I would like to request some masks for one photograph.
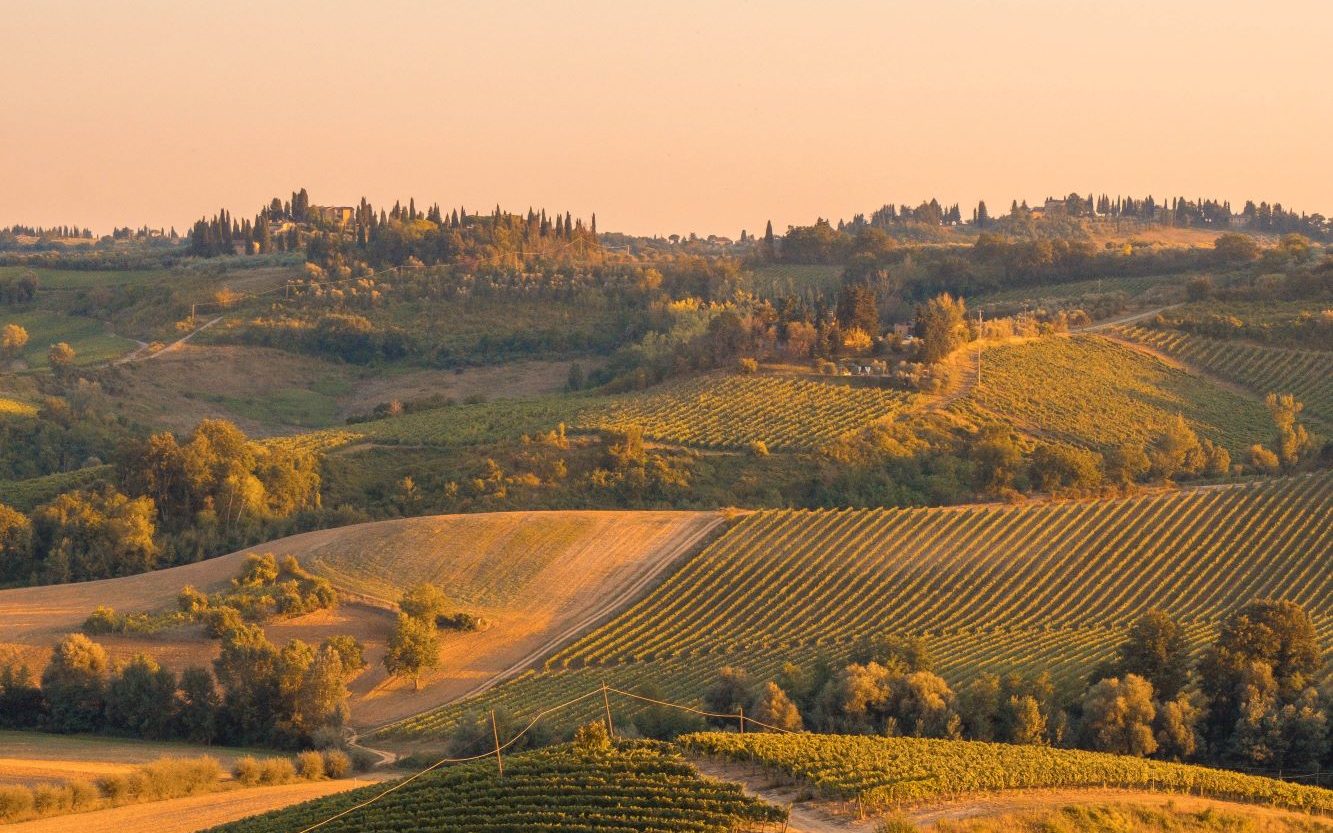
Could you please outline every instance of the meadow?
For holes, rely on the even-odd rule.
[[[1130,623],[1149,608],[1161,608],[1181,620],[1193,645],[1202,645],[1223,616],[1254,598],[1287,598],[1307,607],[1326,645],[1333,646],[1333,578],[1309,554],[1333,549],[1333,475],[1322,473],[1285,479],[1159,493],[1117,500],[915,509],[766,511],[749,514],[635,605],[551,657],[542,671],[534,671],[471,701],[424,713],[383,730],[387,737],[418,740],[442,735],[469,709],[500,707],[520,716],[607,682],[624,689],[651,684],[680,702],[696,700],[721,665],[741,666],[759,680],[770,678],[784,661],[845,657],[861,637],[886,634],[922,634],[943,677],[957,684],[983,672],[1050,673],[1058,686],[1077,686],[1092,666],[1110,655]],[[635,705],[622,701],[617,707],[632,713]]]
[[[107,362],[134,350],[137,346],[136,342],[109,332],[106,324],[95,319],[42,310],[20,312],[0,312],[0,326],[11,323],[20,325],[28,332],[29,341],[21,356],[29,368],[42,369],[48,366],[47,354],[51,345],[60,342],[68,343],[76,352],[76,363],[82,365]]]

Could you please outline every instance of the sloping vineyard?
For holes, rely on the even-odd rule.
[[[1263,403],[1223,388],[1113,340],[1097,336],[1051,337],[986,350],[983,355],[982,383],[948,409],[974,423],[1012,424],[1030,431],[1084,446],[1105,447],[1128,441],[1147,443],[1182,413],[1197,433],[1225,446],[1235,455],[1254,443],[1268,440],[1273,428]]]
[[[375,803],[322,826],[320,831],[356,831],[360,833],[412,833],[447,830],[475,833],[524,833],[539,830],[553,833],[618,830],[652,833],[728,833],[735,830],[780,829],[787,812],[744,795],[739,786],[702,778],[678,753],[664,743],[625,743],[605,752],[587,752],[572,746],[554,747],[504,758],[504,777],[499,777],[494,759],[441,769],[421,777]],[[359,804],[385,789],[381,784],[214,828],[215,833],[273,833],[299,830]]]
[[[1086,751],[981,742],[857,736],[700,733],[681,738],[681,744],[695,753],[757,763],[801,779],[827,797],[858,801],[863,809],[872,811],[973,794],[1017,789],[1110,787],[1184,793],[1272,805],[1305,812],[1326,814],[1333,812],[1333,790],[1223,770]]]
[[[1328,423],[1333,423],[1333,352],[1260,346],[1238,341],[1222,340],[1187,334],[1179,331],[1122,325],[1114,330],[1118,335],[1161,351],[1182,361],[1252,389],[1261,396],[1271,392],[1290,393],[1307,405],[1308,412]]]
[[[799,661],[821,654],[838,660],[863,636],[889,633],[925,635],[941,674],[956,683],[980,672],[1051,672],[1057,683],[1073,681],[1114,649],[1127,625],[1149,608],[1162,608],[1181,620],[1196,647],[1211,638],[1215,625],[1233,609],[1256,598],[1287,598],[1309,610],[1327,646],[1333,637],[1333,472],[1270,481],[1167,492],[1119,500],[917,509],[764,511],[748,515],[634,606],[549,659],[545,671],[526,675],[473,701],[426,713],[386,731],[402,737],[445,732],[469,707],[496,704],[516,714],[529,714],[568,694],[585,692],[604,681],[627,690],[647,683],[684,702],[698,697],[721,665],[740,665],[762,680],[787,661]]]
[[[771,375],[711,375],[669,383],[656,392],[627,396],[606,407],[584,413],[580,427],[622,431],[637,424],[646,437],[660,441],[714,448],[738,448],[762,440],[770,449],[811,449],[899,412],[910,405],[913,396],[900,391]]]

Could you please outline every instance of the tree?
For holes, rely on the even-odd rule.
[[[969,455],[976,464],[977,485],[983,492],[1000,493],[1012,488],[1023,461],[1022,450],[1011,433],[1001,425],[984,427],[972,442]]]
[[[1156,714],[1151,683],[1136,675],[1128,674],[1121,678],[1104,679],[1092,686],[1082,699],[1083,726],[1085,741],[1089,747],[1096,750],[1143,757],[1157,751],[1157,742],[1152,728]]]
[[[917,671],[894,678],[891,685],[892,697],[887,709],[889,715],[903,731],[917,737],[961,738],[962,722],[955,708],[955,695],[946,682],[939,676],[927,671]]]
[[[39,567],[43,577],[52,582],[83,581],[145,572],[155,566],[159,551],[155,541],[154,504],[149,498],[129,498],[114,488],[107,486],[98,489],[63,493],[33,514],[34,551],[44,554]]]
[[[184,669],[180,679],[180,699],[176,715],[177,723],[177,733],[183,738],[193,743],[211,744],[217,735],[217,720],[221,702],[212,675],[204,668],[195,666]]]
[[[1202,468],[1202,447],[1196,434],[1185,421],[1183,416],[1178,414],[1154,440],[1147,451],[1152,473],[1164,480],[1168,480],[1178,474],[1196,472]]]
[[[1034,451],[1031,457],[1032,480],[1038,489],[1052,494],[1067,490],[1081,492],[1097,488],[1102,483],[1102,457],[1095,452],[1063,444],[1041,443]]]
[[[0,358],[12,359],[17,358],[29,341],[29,335],[25,328],[18,324],[8,323],[0,333]]]
[[[215,678],[222,689],[229,739],[241,743],[267,743],[272,741],[281,706],[279,675],[280,655],[278,649],[269,641],[259,626],[246,624],[232,630],[223,637],[220,655],[214,662]]]
[[[1184,631],[1170,615],[1160,610],[1149,610],[1130,627],[1126,640],[1118,648],[1117,674],[1134,674],[1149,681],[1158,697],[1163,700],[1174,699],[1188,681],[1190,650]]]
[[[1259,251],[1258,245],[1253,238],[1247,235],[1235,233],[1227,233],[1216,238],[1214,246],[1214,258],[1223,264],[1233,264],[1246,263],[1254,260],[1258,257]]]
[[[105,650],[82,634],[70,634],[57,643],[50,661],[42,674],[42,690],[48,703],[50,728],[58,732],[87,732],[101,727],[105,704],[106,682],[109,664]]]
[[[1251,759],[1264,756],[1259,746],[1269,743],[1256,735],[1267,731],[1263,727],[1264,714],[1296,700],[1315,680],[1322,666],[1322,650],[1310,617],[1298,604],[1287,600],[1261,600],[1249,604],[1232,614],[1222,625],[1215,643],[1206,650],[1199,663],[1199,685],[1208,702],[1207,736],[1215,748],[1223,748],[1230,737],[1234,749],[1238,744],[1248,750],[1239,754]]]
[[[448,601],[443,592],[437,586],[427,583],[420,583],[409,589],[401,598],[399,602],[399,608],[404,614],[417,619],[434,623],[439,615],[446,613],[448,606]]]
[[[936,363],[965,343],[970,338],[966,320],[966,308],[962,299],[954,299],[949,293],[942,293],[916,308],[916,335],[922,339],[921,360],[926,363]]]
[[[109,727],[126,731],[137,737],[152,739],[164,739],[171,736],[175,717],[177,680],[174,674],[147,656],[137,655],[111,678],[106,690],[106,722]]]
[[[1155,736],[1158,746],[1157,755],[1167,760],[1185,761],[1194,757],[1200,749],[1199,725],[1204,714],[1193,696],[1183,693],[1173,699],[1159,704],[1154,728]]]
[[[728,666],[719,669],[714,683],[703,693],[703,704],[706,711],[721,715],[737,715],[742,708],[752,708],[754,695],[749,675],[744,669]],[[726,717],[716,717],[711,720],[720,724],[730,724]]]
[[[46,717],[47,704],[42,691],[34,682],[30,668],[26,665],[8,662],[0,666],[0,728],[30,728],[40,725]]]
[[[1290,468],[1296,466],[1300,461],[1313,447],[1312,441],[1305,427],[1296,420],[1305,406],[1290,394],[1282,394],[1268,393],[1265,402],[1274,420],[1277,430],[1276,444],[1277,455],[1283,466]]]
[[[1047,719],[1037,698],[1031,694],[1011,695],[1006,705],[1007,742],[1026,745],[1045,745],[1049,729]]]
[[[51,346],[48,352],[48,363],[53,372],[59,377],[63,377],[74,368],[76,357],[76,351],[66,342],[60,342]]]
[[[782,689],[773,681],[766,683],[754,706],[753,718],[761,724],[790,731],[799,731],[804,728],[802,718],[797,707]]]
[[[1108,450],[1105,455],[1105,463],[1106,476],[1114,485],[1129,486],[1139,480],[1151,470],[1151,463],[1144,447],[1141,443],[1125,442]]]
[[[24,578],[31,569],[32,526],[27,516],[8,506],[0,503],[0,581]]]
[[[346,721],[349,711],[347,702],[348,694],[345,682],[346,674],[341,656],[334,647],[325,645],[316,655],[303,674],[296,694],[292,722],[293,728],[304,737],[308,738],[320,728],[341,726]]]
[[[383,663],[386,670],[392,676],[413,676],[414,690],[419,690],[421,671],[434,667],[438,662],[438,634],[435,623],[405,614],[400,614],[389,640]]]

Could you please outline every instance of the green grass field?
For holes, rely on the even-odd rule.
[[[155,282],[171,276],[171,270],[161,269],[139,270],[80,270],[37,268],[22,266],[0,266],[0,281],[30,273],[36,275],[40,289],[70,290],[87,289],[103,286],[119,286]]]
[[[1116,293],[1134,297],[1154,288],[1168,286],[1184,286],[1189,277],[1178,275],[1154,275],[1144,276],[1100,278],[1047,285],[1012,288],[984,293],[967,299],[970,307],[986,309],[997,308],[1012,309],[1026,306],[1034,309],[1045,307],[1060,307],[1073,300]]]
[[[1094,448],[1105,448],[1126,441],[1149,442],[1180,414],[1198,434],[1221,444],[1237,456],[1254,443],[1268,441],[1273,430],[1270,416],[1259,397],[1246,397],[1116,341],[1098,336],[1052,337],[985,350],[982,357],[982,381],[949,409],[975,424],[1011,424],[1030,433]]]
[[[1333,473],[1320,474],[1220,488],[1183,490],[1119,500],[946,508],[823,511],[783,510],[749,514],[634,606],[553,656],[544,669],[503,685],[472,702],[449,706],[388,728],[384,734],[405,739],[440,737],[471,707],[499,707],[522,716],[608,681],[624,689],[651,682],[680,702],[697,699],[721,665],[743,666],[758,680],[768,679],[786,661],[844,657],[864,635],[923,634],[944,678],[959,684],[982,672],[1050,672],[1058,685],[1070,685],[1114,650],[1128,625],[1149,608],[1161,608],[1181,619],[1196,647],[1209,639],[1217,622],[1253,598],[1290,598],[1309,609],[1326,644],[1333,647],[1333,577],[1309,553],[1333,549]]]
[[[29,340],[21,356],[31,369],[48,367],[47,354],[51,345],[64,341],[76,351],[76,363],[84,365],[109,361],[136,349],[137,345],[134,341],[109,333],[104,323],[93,319],[40,310],[17,312],[0,310],[0,326],[12,323],[20,325],[28,332]]]

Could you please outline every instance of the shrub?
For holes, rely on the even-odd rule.
[[[34,810],[34,800],[32,792],[29,788],[21,786],[0,786],[0,822],[8,822],[17,821],[33,814]]]
[[[246,756],[236,760],[232,769],[232,775],[235,780],[244,785],[251,786],[259,784],[262,772],[260,762],[252,756]]]
[[[98,635],[120,632],[123,628],[123,619],[111,607],[103,606],[98,606],[85,620],[81,628],[85,634]]]
[[[205,616],[205,630],[208,636],[220,639],[243,626],[244,622],[240,612],[236,608],[229,606],[224,606],[209,609]]]
[[[260,783],[267,785],[286,784],[296,779],[296,769],[291,759],[285,758],[270,758],[264,760],[260,765]]]
[[[296,770],[301,778],[311,781],[321,780],[326,777],[325,760],[323,755],[318,751],[311,750],[300,753],[297,757]]]
[[[352,760],[346,753],[339,749],[329,749],[324,752],[323,761],[325,774],[330,778],[336,779],[348,776],[352,770]]]
[[[762,440],[756,439],[749,444],[749,448],[752,454],[757,457],[766,457],[770,454],[767,444]]]
[[[351,759],[353,770],[357,772],[364,772],[368,771],[376,766],[381,758],[368,750],[358,747],[354,747],[351,752]]]
[[[738,368],[740,372],[750,374],[757,373],[759,365],[756,359],[748,357],[741,357],[738,362]]]

